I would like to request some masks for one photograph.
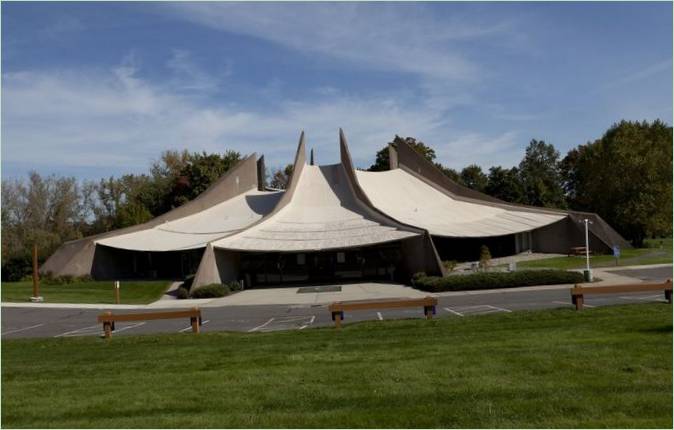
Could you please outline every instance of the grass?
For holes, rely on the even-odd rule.
[[[113,281],[87,281],[68,284],[51,285],[44,283],[40,283],[40,294],[46,303],[76,303],[109,304],[114,303]],[[169,285],[169,281],[121,281],[120,288],[120,303],[125,304],[147,304],[159,299]],[[32,295],[32,282],[2,282],[0,289],[2,302],[27,302]]]
[[[671,264],[673,261],[672,248],[672,238],[668,239],[651,239],[646,241],[647,248],[643,248],[621,249],[621,256],[618,261],[618,266],[627,266],[657,264]],[[569,257],[559,257],[536,260],[525,261],[516,263],[518,268],[550,268],[567,270],[584,268],[586,263],[584,256],[571,256]],[[590,257],[590,263],[591,267],[612,267],[616,265],[615,258],[611,255],[596,255]]]
[[[342,428],[357,427],[445,427],[672,428],[672,307],[665,304],[641,304],[600,308],[579,312],[568,309],[529,311],[458,318],[372,322],[348,325],[340,331],[330,328],[255,334],[225,333],[119,336],[108,342],[96,337],[2,340],[2,423],[4,427],[151,427],[155,428],[248,427]]]

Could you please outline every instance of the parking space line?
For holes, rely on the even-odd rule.
[[[383,316],[382,316],[381,312],[377,312],[377,316],[380,321],[383,320]]]
[[[507,312],[512,312],[511,310],[504,308],[494,306],[490,305],[484,305],[486,306],[493,309],[500,311]]]
[[[266,326],[272,322],[275,318],[273,317],[266,322],[265,323],[254,328],[249,330],[248,332],[253,332],[258,330]]]
[[[118,333],[123,331],[141,326],[147,323],[145,322],[141,322],[127,326],[114,330],[113,334],[114,333]]]
[[[447,307],[446,307],[443,309],[450,313],[455,314],[455,315],[463,317],[464,316],[463,314],[453,310]]]
[[[99,327],[98,323],[95,325],[89,326],[59,334],[55,336],[54,337],[54,338],[70,336],[70,335],[75,334],[75,335],[84,330],[86,330]]]
[[[38,324],[28,327],[6,331],[0,335],[4,335],[2,336],[9,334],[16,333],[28,330],[39,327],[44,325],[44,323],[40,324]]]
[[[650,301],[651,300],[660,299],[664,300],[663,295],[659,294],[655,295],[643,296],[623,296],[617,297],[624,300],[646,300]]]
[[[187,327],[179,330],[180,333],[185,332],[192,329],[192,327],[191,325]],[[211,320],[204,320],[206,321],[202,321],[200,325],[202,325],[202,326],[208,323]]]
[[[552,303],[569,305],[570,306],[576,306],[569,302],[557,301],[552,301]],[[591,305],[584,303],[583,302],[583,307],[594,308],[597,306],[595,305]]]
[[[312,315],[311,318],[308,323],[301,326],[297,329],[301,330],[312,324],[315,320],[316,316],[314,315]]]

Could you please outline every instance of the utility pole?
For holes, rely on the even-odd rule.
[[[33,296],[29,299],[33,302],[42,302],[43,298],[40,296],[39,289],[39,284],[38,261],[38,254],[37,245],[38,244],[34,243],[32,253],[33,272],[32,276],[33,284]]]

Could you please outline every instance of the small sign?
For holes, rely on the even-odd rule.
[[[620,250],[619,246],[613,246],[613,256],[617,258],[621,257],[620,256]]]

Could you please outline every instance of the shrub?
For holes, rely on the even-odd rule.
[[[229,287],[221,284],[209,284],[201,287],[197,287],[190,293],[191,297],[196,299],[205,298],[209,298],[224,297],[230,293]]]
[[[482,245],[480,249],[480,252],[479,265],[482,270],[486,270],[489,266],[492,258],[489,249],[486,245]]]
[[[513,272],[485,272],[463,275],[457,275],[445,277],[422,277],[414,281],[415,287],[425,291],[434,292],[472,290],[506,288],[539,285],[564,284],[583,283],[583,273],[560,270],[525,270]]]
[[[228,283],[227,282],[226,286],[229,287],[230,291],[239,291],[243,290],[243,286],[237,281],[232,281]]]
[[[457,261],[453,260],[449,260],[447,261],[443,261],[442,263],[447,272],[453,272],[457,265],[458,264]]]
[[[29,255],[18,256],[10,257],[2,266],[2,282],[8,282],[19,281],[23,278],[32,274],[32,257]]]
[[[177,299],[188,299],[189,297],[189,290],[181,286],[177,289],[176,296]]]
[[[195,274],[191,274],[186,277],[181,286],[181,287],[185,288],[188,292],[191,290],[192,284],[194,280],[195,276]]]
[[[94,279],[89,275],[78,276],[68,275],[55,276],[50,272],[49,272],[41,276],[42,281],[47,285],[64,285],[71,284],[79,282],[89,282]]]

